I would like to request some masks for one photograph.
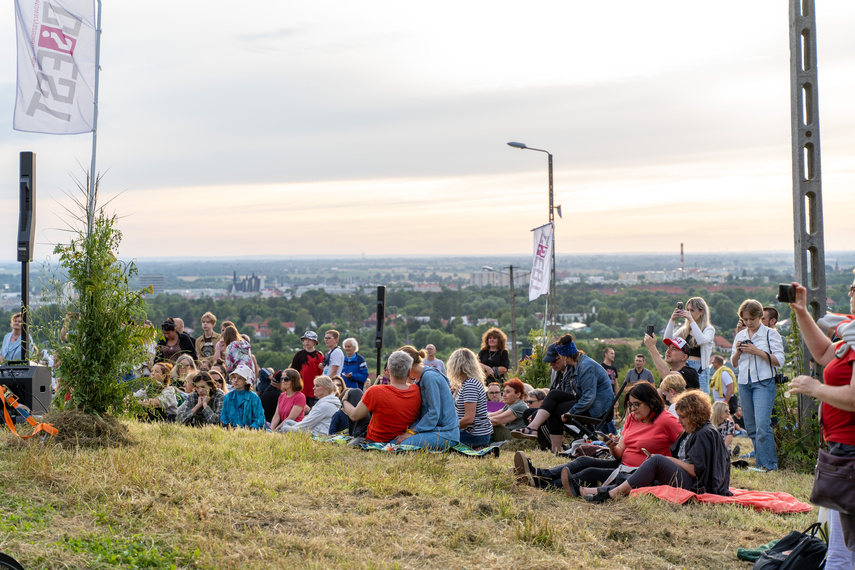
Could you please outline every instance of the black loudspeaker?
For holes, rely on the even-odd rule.
[[[375,348],[380,349],[383,347],[383,341],[385,318],[385,306],[386,286],[377,286],[377,308],[376,312],[377,320],[377,327],[375,339]]]
[[[18,232],[17,262],[29,262],[32,258],[34,243],[35,194],[35,180],[36,160],[34,152],[20,152],[20,197],[19,204],[20,210]]]
[[[52,394],[51,387],[51,375],[49,369],[44,366],[22,366],[0,366],[0,384],[5,386],[18,397],[20,403],[24,405],[35,414],[47,413],[51,407]]]

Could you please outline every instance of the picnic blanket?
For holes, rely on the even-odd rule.
[[[421,448],[415,446],[386,443],[380,443],[367,441],[362,438],[356,438],[362,441],[357,441],[353,443],[354,446],[366,450],[389,452],[395,453],[420,450]],[[475,449],[463,444],[461,442],[445,451],[454,451],[463,455],[478,457],[489,455],[499,456],[500,448],[505,442],[494,442],[487,446]],[[350,444],[355,438],[342,434],[338,434],[333,436],[325,436],[313,435],[312,438],[317,441],[346,445]],[[443,453],[444,451],[427,449],[432,453]]]
[[[788,493],[779,492],[756,491],[734,488],[729,488],[733,495],[728,497],[709,493],[698,494],[685,489],[662,485],[664,486],[643,487],[632,490],[630,494],[635,496],[646,494],[650,494],[667,501],[679,504],[683,504],[693,499],[701,503],[722,504],[734,504],[775,513],[798,513],[811,511],[813,508],[810,504],[801,502]]]

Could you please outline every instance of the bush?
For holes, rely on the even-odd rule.
[[[541,332],[531,328],[528,337],[533,350],[532,355],[521,362],[515,372],[509,372],[509,377],[515,376],[525,383],[529,384],[535,388],[549,388],[550,382],[551,366],[542,360],[546,352],[547,345]]]

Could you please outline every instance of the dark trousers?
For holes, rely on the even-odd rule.
[[[574,394],[557,390],[550,390],[544,399],[541,408],[547,411],[550,415],[546,422],[548,433],[552,435],[563,435],[564,428],[561,416],[567,412],[576,403],[577,399]]]
[[[697,480],[668,458],[661,455],[653,455],[645,460],[642,464],[627,480],[632,488],[644,487],[654,485],[667,485],[694,491],[697,487]]]
[[[348,435],[355,437],[365,437],[367,433],[367,428],[370,420],[371,414],[368,414],[367,416],[355,422],[352,420],[348,419]],[[346,399],[352,406],[356,407],[359,403],[363,395],[363,391],[357,388],[351,388],[348,392]]]
[[[546,469],[535,469],[533,474],[539,487],[562,487],[561,478],[561,473],[564,468],[568,469],[571,476],[582,486],[595,486],[605,481],[614,470],[621,465],[618,459],[604,459],[585,456],[577,458],[569,463]]]

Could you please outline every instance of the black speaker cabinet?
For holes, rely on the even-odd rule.
[[[19,399],[20,403],[28,407],[33,413],[38,414],[46,413],[50,410],[52,397],[51,386],[51,377],[49,369],[45,366],[5,365],[0,367],[0,383],[13,392]]]

